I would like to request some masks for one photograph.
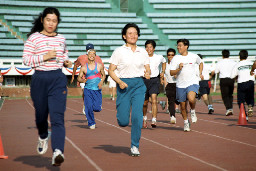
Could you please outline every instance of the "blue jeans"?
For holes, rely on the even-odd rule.
[[[124,89],[120,89],[119,85],[117,85],[117,102],[116,100],[117,117],[118,125],[124,127],[129,125],[130,115],[130,111],[131,113],[131,147],[135,145],[138,149],[139,147],[139,143],[141,136],[141,131],[143,120],[143,105],[145,98],[146,87],[142,78],[121,78],[122,81],[126,83],[128,87]]]

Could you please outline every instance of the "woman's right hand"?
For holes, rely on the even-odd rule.
[[[44,61],[46,61],[53,58],[56,58],[56,52],[55,48],[52,50],[48,51],[46,55],[44,55]]]
[[[119,87],[122,89],[124,89],[128,87],[128,86],[125,82],[121,81],[119,84]]]

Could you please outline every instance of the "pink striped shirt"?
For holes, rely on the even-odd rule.
[[[64,66],[63,65],[64,61],[69,59],[68,55],[68,51],[66,45],[65,39],[63,35],[59,34],[55,36],[47,36],[38,32],[35,32],[29,37],[25,43],[24,47],[23,56],[23,62],[24,64],[33,68],[36,70],[44,71],[48,71],[60,69]],[[47,61],[43,61],[43,56],[47,54],[47,52],[54,49],[55,47],[56,53],[56,58],[53,58]]]

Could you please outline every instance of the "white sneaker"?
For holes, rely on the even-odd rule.
[[[228,109],[226,113],[226,117],[227,116],[233,115],[233,109]]]
[[[39,154],[43,154],[46,153],[46,152],[48,148],[48,137],[44,139],[41,139],[39,136],[38,146],[37,147],[37,151]]]
[[[140,153],[137,147],[133,146],[131,149],[131,156],[135,157],[140,156]]]
[[[62,162],[63,164],[64,160],[64,156],[62,152],[58,149],[55,149],[54,153],[53,154],[52,161],[52,165],[55,166],[60,166]]]
[[[95,127],[95,124],[88,127],[91,129],[95,129],[96,125]]]
[[[253,116],[253,108],[250,104],[248,107],[248,116],[251,117]]]
[[[196,123],[197,121],[197,117],[194,109],[193,113],[191,109],[191,119],[192,123]]]
[[[85,116],[85,106],[83,104],[83,108],[82,112]]]
[[[176,124],[176,118],[173,116],[171,116],[170,121],[171,124]]]
[[[184,123],[184,132],[189,132],[190,130],[190,124],[188,123]]]

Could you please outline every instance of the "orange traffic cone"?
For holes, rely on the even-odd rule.
[[[1,134],[0,136],[0,159],[7,159],[8,157],[9,156],[5,156],[4,153],[3,144],[2,146]]]
[[[244,104],[242,103],[241,102],[240,108],[240,112],[239,116],[238,125],[247,125],[247,122],[244,108]]]

